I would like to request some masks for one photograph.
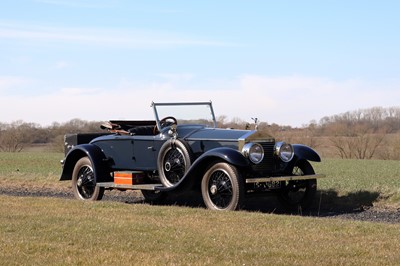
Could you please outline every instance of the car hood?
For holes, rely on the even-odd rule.
[[[201,128],[203,129],[191,130],[193,131],[181,132],[185,134],[178,133],[179,136],[184,138],[188,140],[215,140],[246,141],[244,142],[253,141],[261,141],[270,142],[275,140],[271,135],[259,131],[251,130],[239,130],[231,129],[209,128]]]

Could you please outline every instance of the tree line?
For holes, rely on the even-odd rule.
[[[312,147],[326,157],[335,157],[351,159],[393,159],[400,160],[400,107],[384,108],[380,107],[361,109],[331,116],[323,117],[319,122],[313,121],[299,128],[295,128],[265,121],[258,122],[255,118],[245,121],[238,118],[227,119],[227,116],[220,116],[217,120],[219,128],[254,129],[257,121],[257,129],[267,133],[279,140],[283,140],[293,143],[301,143]],[[38,124],[25,122],[21,120],[8,123],[0,123],[0,151],[7,152],[19,152],[30,146],[37,144],[45,144],[55,151],[62,151],[64,146],[64,134],[72,133],[104,132],[100,127],[101,121],[87,121],[79,119],[73,119],[64,123],[55,122],[49,126],[42,126]]]
[[[73,119],[64,123],[53,122],[50,126],[44,127],[36,123],[30,123],[20,120],[9,123],[0,123],[0,151],[7,152],[19,152],[32,145],[39,144],[49,144],[54,151],[62,151],[64,144],[64,135],[68,133],[79,133],[98,132],[101,130],[99,126],[100,122],[94,121],[87,121],[79,119]]]
[[[387,108],[379,107],[360,109],[336,115],[323,117],[319,122],[314,120],[300,128],[293,128],[289,126],[284,126],[273,123],[260,122],[257,129],[268,133],[278,139],[287,141],[293,143],[300,143],[316,149],[326,157],[337,157],[345,159],[379,159],[390,160],[388,159],[400,160],[400,107],[391,107]],[[236,118],[228,123],[224,115],[219,122],[227,127],[238,128],[250,128],[255,126]]]
[[[298,136],[302,136],[304,140],[310,142],[311,146],[323,146],[335,152],[332,155],[347,159],[370,159],[374,158],[379,159],[400,159],[400,107],[392,107],[388,108],[378,107],[356,110],[337,115],[322,118],[319,122],[313,121],[303,129],[303,135],[297,131]]]

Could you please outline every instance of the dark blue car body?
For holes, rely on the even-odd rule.
[[[152,201],[161,200],[166,194],[193,189],[201,190],[204,203],[208,208],[218,210],[235,210],[242,207],[244,198],[250,194],[263,193],[275,193],[285,207],[292,209],[300,207],[305,208],[310,206],[316,190],[316,179],[323,176],[315,174],[309,161],[320,162],[320,156],[311,148],[300,144],[291,145],[283,142],[277,142],[271,135],[255,130],[246,130],[224,129],[217,127],[211,101],[200,103],[152,103],[156,120],[120,121],[112,121],[102,127],[108,130],[105,134],[80,134],[66,135],[66,156],[62,162],[63,168],[60,180],[72,180],[74,193],[77,198],[85,200],[100,200],[105,189],[130,189],[141,190],[145,198]],[[206,106],[211,114],[211,123],[193,123],[194,120],[183,120],[171,116],[159,119],[158,107],[177,107]],[[119,176],[128,179],[119,184]]]

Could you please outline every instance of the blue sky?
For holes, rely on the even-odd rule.
[[[248,121],[254,116],[265,122],[296,126],[301,126],[324,117],[362,108],[399,106],[400,92],[400,1],[359,1],[355,0],[297,1],[271,1],[267,0],[239,1],[201,1],[153,0],[147,1],[107,0],[17,0],[0,2],[0,123],[21,120],[47,125],[53,122],[64,122],[74,118],[102,121],[112,119],[151,119],[153,115],[150,105],[152,101],[205,101],[212,100],[216,114]]]

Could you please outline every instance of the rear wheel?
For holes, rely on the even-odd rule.
[[[294,211],[300,211],[308,208],[312,203],[314,199],[316,193],[317,187],[317,183],[316,179],[311,179],[307,180],[301,180],[285,181],[281,183],[281,190],[278,195],[278,198],[282,205],[289,210]],[[315,174],[314,170],[309,162],[304,160],[296,163],[291,173],[298,176],[307,175],[311,175]]]
[[[241,207],[244,197],[244,185],[241,176],[236,167],[224,162],[220,162],[212,166],[208,169],[203,177],[201,184],[201,188],[203,200],[207,208],[214,210],[236,210]]]
[[[77,199],[93,201],[97,200],[101,200],[104,194],[104,188],[96,186],[94,173],[92,163],[88,157],[84,157],[77,161],[75,165],[72,176],[72,187],[74,195]]]

